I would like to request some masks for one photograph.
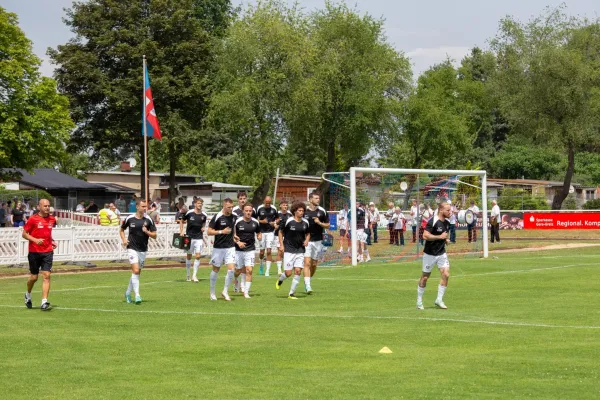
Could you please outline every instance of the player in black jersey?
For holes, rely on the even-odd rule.
[[[293,217],[290,211],[288,210],[289,206],[287,200],[282,200],[280,203],[280,210],[278,213],[278,224],[274,233],[277,249],[278,247],[278,259],[276,263],[277,265],[277,276],[281,275],[283,271],[282,268],[282,264],[284,253],[284,248],[280,244],[279,237],[279,233],[280,227],[284,226],[286,221],[289,217]]]
[[[205,244],[204,235],[205,228],[208,216],[202,209],[203,205],[203,201],[201,198],[197,198],[194,203],[194,209],[188,211],[180,217],[179,223],[180,225],[180,235],[183,235],[183,227],[184,223],[187,223],[186,234],[191,240],[190,248],[188,251],[186,261],[186,280],[189,281],[199,282],[197,278],[197,273],[200,263],[201,252]],[[194,255],[193,274],[192,279],[190,279],[190,272],[192,255]]]
[[[325,209],[319,206],[320,202],[320,194],[313,191],[309,197],[309,204],[304,213],[304,217],[309,223],[310,242],[308,244],[304,257],[304,277],[305,289],[308,294],[312,294],[311,282],[311,278],[316,272],[317,265],[321,257],[322,252],[324,249],[322,244],[323,234],[325,229],[329,229],[330,225],[328,213]]]
[[[290,299],[297,299],[295,292],[296,288],[300,281],[300,276],[304,266],[304,253],[310,239],[309,226],[309,222],[303,218],[304,212],[306,206],[301,202],[297,202],[292,205],[292,210],[293,217],[287,219],[284,226],[280,228],[279,235],[280,244],[284,249],[284,273],[281,274],[275,287],[279,290],[284,280],[290,276],[293,270],[294,276],[288,297]]]
[[[233,201],[227,197],[223,202],[223,209],[210,220],[208,231],[208,235],[214,235],[215,237],[212,255],[210,262],[213,268],[210,277],[210,300],[217,300],[215,292],[216,283],[221,266],[226,265],[228,269],[222,296],[226,301],[231,301],[228,292],[229,287],[234,277],[235,259],[235,245],[233,237],[233,232],[236,216],[232,213]]]
[[[237,195],[238,201],[238,205],[233,208],[232,212],[238,217],[243,217],[244,214],[243,211],[244,206],[247,202],[247,196],[246,192],[242,191],[240,191]],[[256,211],[253,207],[253,211],[252,218],[258,219],[257,218],[257,216]]]
[[[272,199],[270,196],[266,196],[263,205],[259,206],[256,212],[258,216],[257,218],[260,224],[260,228],[262,233],[262,239],[260,243],[260,251],[259,255],[260,261],[260,266],[259,273],[263,274],[263,263],[266,249],[266,266],[264,272],[265,277],[270,275],[270,269],[272,261],[272,249],[274,246],[274,232],[277,226],[278,220],[278,211],[272,204]]]
[[[437,265],[441,276],[437,298],[434,305],[442,309],[448,309],[443,301],[443,297],[448,284],[450,264],[446,252],[445,247],[449,240],[448,236],[449,228],[449,221],[452,211],[451,205],[443,201],[439,206],[436,215],[428,221],[423,234],[423,238],[426,242],[424,248],[422,274],[418,286],[417,309],[422,310],[424,309],[422,298],[425,291],[426,284],[434,265]]]
[[[125,296],[127,303],[131,303],[131,292],[133,291],[135,295],[135,303],[139,305],[142,301],[139,290],[139,280],[142,267],[143,268],[148,248],[148,238],[156,239],[157,235],[157,230],[153,221],[145,215],[147,208],[147,201],[139,199],[136,203],[136,213],[127,217],[121,226],[120,235],[123,245],[127,248],[129,261],[132,269],[132,275]],[[125,229],[129,229],[128,238],[125,238]]]
[[[235,277],[241,276],[241,290],[245,298],[250,298],[249,293],[252,281],[252,274],[255,261],[256,248],[255,241],[255,234],[260,242],[262,238],[259,221],[252,217],[253,209],[252,204],[244,204],[244,216],[236,220],[234,227],[234,238],[236,250],[236,266]]]
[[[368,228],[368,221],[366,217],[366,212],[364,207],[359,200],[357,201],[355,210],[357,219],[356,226],[356,243],[352,243],[352,246],[357,246],[357,254],[358,262],[366,261],[367,262],[371,260],[368,250],[366,246],[367,236],[364,230]],[[349,212],[347,217],[349,229],[351,229],[351,221],[353,217],[352,212]],[[363,255],[366,255],[366,258],[363,258]]]

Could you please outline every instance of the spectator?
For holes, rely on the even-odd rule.
[[[121,213],[114,203],[110,203],[109,206],[110,211],[113,215],[110,215],[111,219],[110,225],[113,226],[119,226],[121,222]]]
[[[456,206],[452,204],[451,200],[446,201],[451,207],[451,212],[449,220],[449,223],[450,243],[456,243],[456,232],[457,212],[458,212]]]
[[[178,211],[177,212],[175,216],[175,220],[176,222],[182,219],[185,214],[186,214],[188,210],[186,206],[184,205],[179,205]]]
[[[119,212],[118,216],[121,212],[123,213],[127,212],[127,205],[123,195],[120,195],[118,200],[116,202],[116,208]]]
[[[472,223],[467,225],[468,231],[468,241],[469,243],[478,241],[477,240],[477,231],[476,227],[477,219],[479,212],[480,212],[478,206],[474,203],[476,202],[472,200],[470,203],[472,205],[467,209],[470,210],[473,214],[473,221]]]
[[[401,211],[400,207],[396,207],[395,212],[393,217],[394,225],[394,244],[398,246],[399,245],[404,246],[404,233],[406,222],[405,216]]]
[[[5,226],[8,227],[12,227],[12,211],[13,209],[11,205],[11,200],[8,200],[7,202],[6,215]]]
[[[154,203],[157,212],[160,213],[161,211],[161,198],[159,197],[157,197],[154,202],[153,205]]]
[[[90,200],[90,201],[89,205],[85,208],[85,212],[88,213],[93,213],[95,214],[99,212],[99,207],[94,202],[94,200]]]
[[[7,206],[5,202],[2,202],[0,210],[0,227],[6,227]]]
[[[49,215],[53,216],[55,218],[53,227],[57,227],[59,219],[55,217],[55,208],[51,207],[49,209]],[[34,212],[34,214],[39,214],[40,210],[39,211],[39,206],[36,206]]]
[[[373,243],[377,243],[378,241],[378,232],[377,234],[378,223],[380,219],[380,215],[379,210],[375,207],[375,203],[374,202],[370,202],[369,207],[369,222],[373,237]],[[367,244],[371,244],[370,241],[370,235],[369,237],[369,243]]]
[[[98,215],[99,221],[101,226],[107,226],[111,225],[112,217],[114,213],[110,211],[109,204],[105,203],[103,209],[99,211]]]
[[[85,201],[82,200],[76,207],[75,212],[77,212],[81,213],[85,212]]]
[[[132,197],[132,198],[129,203],[128,210],[129,213],[136,213],[137,211],[136,204],[137,198],[135,194]]]
[[[420,221],[419,230],[419,241],[422,246],[424,243],[423,234],[428,221],[432,215],[429,211],[424,204],[420,204],[419,207],[419,217],[420,215],[419,223]]]
[[[156,224],[157,224],[160,222],[160,218],[159,213],[157,209],[157,207],[155,203],[153,203],[148,211],[148,215],[152,221]]]
[[[19,201],[16,206],[12,211],[11,218],[11,225],[14,227],[21,227],[25,225],[26,220],[25,209],[23,204]]]
[[[394,215],[395,210],[393,202],[389,202],[388,205],[388,209],[384,214],[388,221],[388,229],[390,237],[389,244],[394,244],[393,237],[394,225],[394,221],[393,223],[392,218]]]
[[[410,214],[410,218],[412,233],[412,243],[416,243],[417,230],[418,224],[419,208],[416,199],[413,199]]]
[[[500,243],[500,239],[499,230],[501,221],[500,210],[496,200],[492,200],[492,206],[490,222],[491,230],[491,243],[497,242]]]

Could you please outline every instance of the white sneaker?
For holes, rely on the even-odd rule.
[[[418,310],[424,310],[424,306],[422,301],[417,301],[417,305],[416,306]]]
[[[215,294],[211,293],[210,296],[210,300],[213,301],[217,301],[217,298]]]
[[[190,282],[191,280],[189,276],[187,276],[186,279],[187,282]]]
[[[277,273],[279,277],[282,273],[282,271],[278,269],[278,272]]]
[[[250,294],[246,291],[243,292],[244,298],[248,299],[252,298],[248,295]]]
[[[265,277],[269,277],[270,275],[269,270],[266,270],[264,277],[265,275]]]
[[[436,299],[435,303],[435,307],[436,306],[441,309],[446,309],[448,308],[444,303],[443,301],[437,301]]]
[[[223,291],[221,294],[222,297],[227,301],[231,301],[231,299],[228,294],[227,292]]]
[[[193,277],[192,280],[193,282],[197,283],[200,281],[196,278],[198,277]]]
[[[371,257],[369,255],[366,260],[366,262],[367,262],[371,261]]]

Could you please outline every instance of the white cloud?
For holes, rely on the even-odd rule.
[[[42,62],[39,68],[39,70],[42,76],[51,77],[52,79],[55,66],[51,64],[48,58],[46,57],[40,57],[40,58]]]
[[[467,55],[468,55],[471,49],[470,47],[456,46],[439,46],[441,47],[425,48],[418,48],[408,52],[405,54],[410,58],[413,65],[413,70],[416,77],[429,68],[434,65],[443,62],[449,57],[455,65],[459,65],[461,60]]]

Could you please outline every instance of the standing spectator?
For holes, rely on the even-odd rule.
[[[424,239],[423,237],[426,225],[432,214],[429,212],[428,207],[430,206],[425,206],[424,204],[420,204],[419,207],[419,217],[420,215],[419,224],[420,224],[419,229],[419,241],[422,246],[424,243]]]
[[[24,207],[20,201],[19,201],[16,206],[12,211],[11,218],[11,225],[14,227],[21,227],[25,225],[26,220],[25,211]]]
[[[160,221],[160,217],[159,212],[155,203],[153,203],[150,208],[149,211],[148,216],[152,221],[154,224],[158,224]]]
[[[121,194],[116,202],[116,207],[118,210],[120,216],[120,213],[124,213],[127,212],[127,205],[123,195]]]
[[[467,225],[468,231],[468,241],[469,243],[478,241],[477,240],[477,231],[476,227],[479,211],[480,213],[478,206],[474,203],[476,202],[472,200],[470,203],[470,207],[467,209],[470,210],[473,214],[473,221],[472,223]]]
[[[456,233],[457,211],[458,213],[456,206],[452,204],[451,200],[446,201],[451,207],[451,212],[449,220],[450,243],[456,243]]]
[[[399,245],[404,246],[404,230],[406,222],[405,216],[401,211],[400,207],[396,207],[395,212],[393,217],[394,225],[394,237],[395,245]]]
[[[413,199],[410,213],[411,219],[412,239],[412,243],[416,243],[417,231],[418,224],[419,208],[416,199]]]
[[[2,202],[0,210],[0,227],[5,227],[6,225],[6,219],[7,213],[6,215],[7,209],[7,207],[5,202]]]
[[[497,242],[500,243],[500,239],[499,230],[501,221],[500,210],[496,200],[492,200],[492,206],[490,222],[491,226],[491,243]]]
[[[88,213],[93,213],[95,214],[99,212],[99,207],[94,202],[94,200],[90,200],[90,201],[89,205],[85,208],[85,212]]]
[[[175,216],[175,222],[182,220],[183,216],[186,215],[186,214],[188,210],[186,205],[180,205],[177,212]]]
[[[111,217],[111,221],[110,225],[113,226],[120,226],[121,222],[121,213],[114,203],[110,203],[109,208],[112,213]]]
[[[77,212],[81,213],[85,212],[85,201],[82,200],[76,207],[75,212]]]
[[[392,220],[395,210],[393,202],[389,202],[388,205],[388,209],[384,214],[388,221],[388,225],[387,226],[389,233],[390,237],[389,244],[394,244],[393,237],[394,227],[394,223]]]
[[[380,215],[379,210],[375,207],[375,203],[374,202],[370,202],[369,207],[369,213],[370,227],[372,232],[373,238],[373,243],[377,243],[378,241],[378,235],[377,231],[379,219],[380,219]]]
[[[101,226],[107,226],[111,225],[111,222],[113,218],[114,214],[110,211],[109,204],[105,203],[103,209],[99,211],[98,216],[100,223]]]
[[[157,212],[160,214],[161,210],[161,198],[159,197],[157,197],[154,202],[155,207]]]
[[[344,243],[345,241],[347,245],[348,252],[350,252],[350,247],[349,240],[347,236],[349,230],[348,221],[348,205],[349,204],[345,203],[343,209],[339,211],[337,220],[340,237],[340,246],[339,253],[343,253]]]
[[[137,211],[137,205],[136,207],[137,198],[135,194],[134,194],[131,199],[128,206],[128,212],[131,213],[136,213]]]

